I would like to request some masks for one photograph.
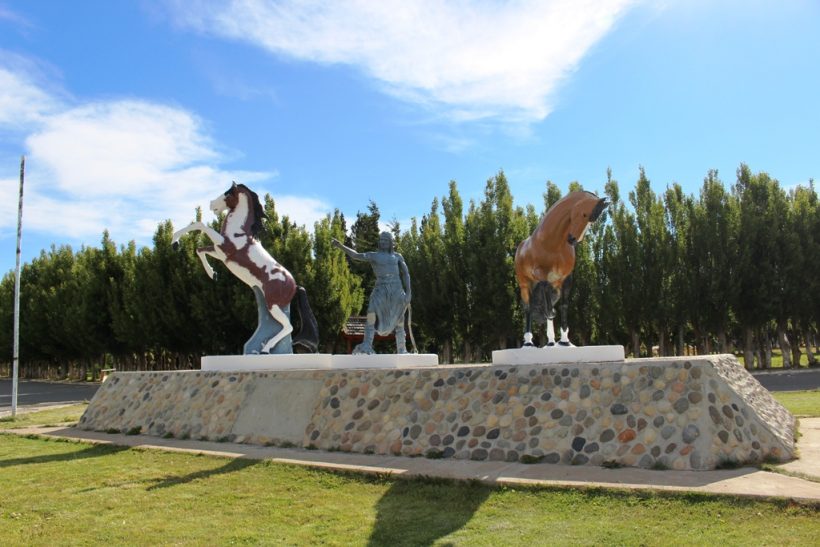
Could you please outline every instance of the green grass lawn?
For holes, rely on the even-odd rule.
[[[476,483],[433,480],[402,480],[342,474],[272,463],[32,439],[0,434],[0,534],[3,544],[214,544],[245,543],[371,545],[455,544],[472,545],[529,544],[724,544],[815,544],[820,534],[819,507],[699,495],[657,495],[598,490],[493,488]]]
[[[776,392],[772,395],[793,414],[796,416],[820,417],[820,388],[815,390],[784,392]]]
[[[25,438],[0,434],[0,544],[174,543],[187,544],[261,543],[307,544],[311,543],[392,545],[409,544],[650,544],[815,544],[820,532],[818,507],[698,495],[651,495],[602,490],[492,488],[481,484],[430,480],[403,480],[333,473],[266,462],[227,459]],[[17,420],[0,419],[0,429],[78,421],[87,404],[18,415]],[[797,416],[820,416],[820,390],[774,393],[775,397]]]
[[[49,409],[32,412],[20,413],[13,419],[9,417],[0,418],[0,430],[5,429],[17,429],[37,425],[50,425],[62,424],[70,422],[77,423],[88,405],[86,402],[54,409]]]

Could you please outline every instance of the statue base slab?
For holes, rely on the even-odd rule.
[[[206,356],[201,357],[201,370],[206,371],[247,371],[328,369],[332,368],[332,354],[309,354],[262,354]]]
[[[623,362],[625,358],[624,348],[620,345],[609,345],[607,346],[591,346],[575,347],[557,346],[540,348],[534,347],[528,347],[513,349],[497,350],[492,352],[492,365],[529,365],[562,363],[607,362]]]
[[[225,372],[242,371],[257,371],[339,369],[383,369],[429,367],[438,365],[438,357],[434,354],[381,354],[359,355],[303,354],[262,354],[252,355],[202,356],[200,368],[204,371],[221,371]]]
[[[337,369],[357,369],[374,368],[379,369],[429,367],[437,366],[439,363],[437,354],[417,354],[408,353],[404,354],[371,354],[349,355],[333,355],[332,368]]]

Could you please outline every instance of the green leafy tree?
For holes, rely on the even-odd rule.
[[[350,316],[362,308],[365,298],[360,279],[350,271],[346,257],[343,252],[332,245],[332,239],[343,240],[346,232],[344,216],[336,209],[333,215],[329,215],[314,225],[313,243],[314,259],[308,266],[310,272],[306,286],[311,307],[317,319],[320,333],[320,343],[326,352],[332,352],[336,345],[339,334]]]
[[[444,362],[451,363],[456,350],[462,354],[466,362],[465,347],[468,330],[467,326],[470,320],[467,278],[467,266],[465,262],[466,248],[466,234],[464,220],[463,202],[455,181],[450,181],[448,195],[442,199],[442,207],[444,218],[443,245],[446,258],[444,271],[440,274],[445,279],[446,294],[449,310],[442,324],[444,340]]]
[[[522,208],[515,208],[506,177],[502,171],[487,181],[484,198],[477,207],[472,201],[465,221],[465,257],[471,316],[469,339],[473,347],[481,349],[481,358],[488,358],[491,349],[506,348],[509,344],[517,345],[522,332],[523,319],[514,274],[514,254],[518,244],[528,236],[525,212]]]

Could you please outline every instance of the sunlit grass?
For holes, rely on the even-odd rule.
[[[12,418],[8,416],[0,419],[0,430],[5,429],[17,429],[37,425],[52,425],[70,423],[77,423],[88,405],[87,403],[81,403],[58,408],[41,410],[32,412],[18,413],[16,417]]]
[[[820,417],[820,388],[815,390],[783,392],[776,392],[772,393],[776,400],[785,406],[790,412],[796,416],[816,417]]]
[[[41,440],[0,434],[0,536],[5,544],[204,544],[257,543],[274,544],[396,545],[623,544],[627,545],[710,544],[733,545],[764,544],[815,545],[820,532],[817,507],[701,495],[659,495],[600,490],[493,488],[479,483],[438,480],[399,480],[328,472],[273,463]]]

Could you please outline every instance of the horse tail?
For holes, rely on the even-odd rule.
[[[316,353],[318,349],[318,341],[319,337],[318,326],[316,319],[309,305],[306,291],[303,286],[298,286],[295,297],[296,307],[291,309],[298,315],[299,330],[292,338],[292,342],[293,346],[300,346],[310,353]]]

